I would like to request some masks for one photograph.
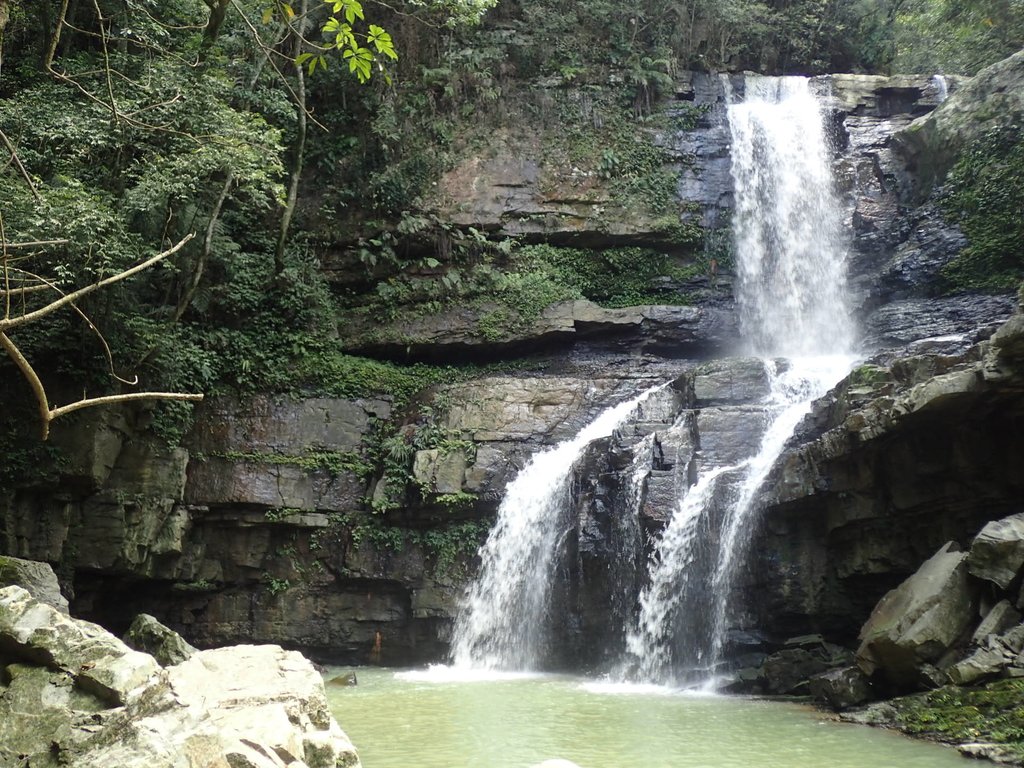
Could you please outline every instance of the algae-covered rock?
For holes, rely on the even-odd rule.
[[[155,617],[145,614],[139,614],[133,621],[124,637],[125,643],[135,649],[151,655],[164,667],[179,664],[191,657],[198,650],[189,644],[178,634],[158,621]]]

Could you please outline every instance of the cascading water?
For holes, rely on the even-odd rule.
[[[806,78],[792,77],[774,78],[747,76],[744,101],[729,106],[735,208],[733,220],[741,330],[753,353],[763,356],[813,356],[850,353],[853,335],[846,290],[846,234],[842,222],[842,210],[834,190],[830,154],[819,105]]]
[[[948,87],[948,82],[945,76],[941,74],[935,74],[932,78],[936,88],[936,99],[939,104],[943,103],[948,97],[949,90]]]
[[[454,667],[518,671],[536,669],[542,660],[546,623],[544,619],[550,594],[551,572],[559,538],[562,533],[572,467],[590,442],[611,434],[645,398],[659,387],[655,387],[630,400],[608,409],[573,438],[535,455],[508,487],[499,509],[496,523],[480,552],[481,565],[476,578],[469,588],[457,617],[453,634],[452,659]]]
[[[764,358],[771,388],[766,407],[766,430],[756,454],[737,466],[705,472],[685,494],[653,555],[650,582],[641,595],[638,624],[627,643],[634,675],[655,682],[692,682],[712,676],[723,650],[735,573],[746,553],[759,490],[794,429],[813,401],[848,372],[852,363],[853,326],[847,305],[845,237],[840,208],[834,192],[829,150],[819,107],[806,78],[746,77],[744,101],[729,104],[735,207],[733,222],[741,329],[751,352]],[[700,536],[700,526],[711,527],[711,512],[717,506],[724,508],[713,535]],[[716,542],[718,547],[711,557],[698,557],[701,548]]]

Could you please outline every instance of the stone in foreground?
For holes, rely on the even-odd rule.
[[[357,768],[361,764],[353,747],[329,712],[321,677],[303,655],[274,646],[240,646],[197,652],[175,666],[161,669],[151,655],[130,648],[98,626],[68,617],[31,597],[25,589],[13,586],[0,590],[0,651],[4,664],[0,680],[0,765],[73,766],[80,768],[325,768]]]
[[[165,667],[180,664],[196,653],[197,649],[186,642],[182,637],[149,614],[139,614],[133,621],[124,637],[124,642],[134,649],[151,654],[160,665]]]

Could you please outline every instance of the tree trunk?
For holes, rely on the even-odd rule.
[[[291,222],[297,202],[298,188],[304,164],[304,151],[307,133],[307,116],[306,93],[303,67],[295,60],[296,82],[295,93],[298,111],[297,118],[297,130],[292,171],[285,207],[282,216],[275,253],[275,274],[280,275],[284,269],[284,253]],[[297,60],[302,51],[302,40],[308,8],[308,0],[303,0],[297,30],[293,32],[294,38],[293,59]]]

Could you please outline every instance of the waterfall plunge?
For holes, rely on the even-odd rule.
[[[519,671],[536,669],[542,660],[552,567],[561,535],[572,467],[591,441],[611,434],[647,396],[660,387],[653,387],[635,398],[606,410],[573,438],[535,455],[508,487],[499,508],[497,521],[480,552],[481,567],[460,608],[453,633],[452,658],[454,666],[460,668]]]
[[[850,369],[853,331],[846,302],[844,234],[829,167],[829,154],[819,109],[805,79],[747,77],[745,101],[729,105],[736,204],[734,223],[738,281],[737,294],[744,337],[755,354],[764,357],[772,392],[766,404],[766,430],[757,453],[741,463],[703,473],[685,495],[655,552],[650,583],[641,595],[639,623],[627,640],[634,670],[645,680],[665,682],[684,670],[707,677],[721,654],[728,615],[728,597],[737,566],[742,562],[758,490],[811,401],[821,395]],[[590,441],[609,435],[649,392],[609,410],[573,438],[535,456],[508,487],[495,526],[480,553],[481,567],[462,604],[454,629],[452,658],[456,669],[534,670],[542,660],[551,573],[562,530],[570,470]],[[727,480],[725,510],[717,530],[718,548],[705,573],[694,573],[695,547],[707,545],[705,528],[719,488]],[[700,613],[701,631],[676,638],[676,626]],[[767,359],[785,355],[786,361]]]
[[[729,104],[733,178],[736,203],[733,222],[738,283],[737,296],[744,338],[753,353],[764,357],[771,393],[766,404],[766,429],[756,454],[736,465],[703,473],[685,494],[652,557],[650,585],[641,594],[639,619],[626,644],[634,673],[642,679],[656,682],[708,680],[721,658],[728,623],[729,599],[736,573],[745,558],[757,505],[757,493],[809,405],[848,372],[852,364],[853,326],[847,304],[845,256],[846,239],[832,177],[830,155],[820,110],[805,78],[746,77],[744,101]],[[697,547],[710,545],[706,531],[715,505],[725,506],[717,529],[717,549],[711,557],[697,558]],[[698,561],[711,563],[702,573]]]

